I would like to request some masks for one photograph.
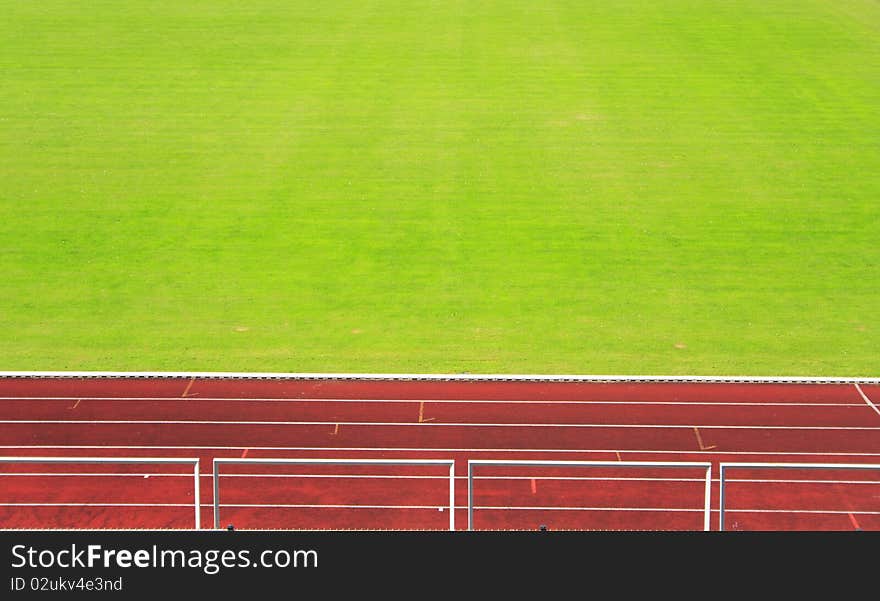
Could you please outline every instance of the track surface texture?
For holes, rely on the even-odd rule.
[[[455,460],[455,528],[468,528],[468,459],[514,460],[712,462],[711,529],[719,529],[719,462],[880,464],[880,386],[875,382],[794,383],[782,382],[588,381],[326,377],[218,378],[197,377],[0,377],[0,455],[7,457],[199,458],[200,462],[200,527],[213,527],[213,458]],[[221,527],[232,524],[239,529],[444,529],[449,527],[449,479],[446,467],[402,465],[261,465],[223,464],[219,477]],[[699,468],[476,466],[473,481],[474,529],[589,529],[702,530],[705,472]],[[36,463],[0,462],[0,528],[192,528],[194,524],[194,480],[191,466],[159,464]],[[724,528],[730,530],[880,530],[880,470],[729,468],[726,475]]]

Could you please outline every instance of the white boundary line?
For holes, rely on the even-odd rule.
[[[239,504],[229,504],[223,503],[218,506],[224,508],[294,508],[317,509],[405,509],[432,510],[435,512],[442,507],[445,511],[450,506],[446,505],[373,505],[367,504],[363,505],[347,504]],[[455,509],[463,509],[463,507],[456,506]]]
[[[42,502],[38,503],[15,502],[13,503],[0,503],[0,507],[169,507],[190,508],[193,504],[152,503],[121,503],[105,502],[83,503],[69,502],[63,503]]]
[[[862,403],[759,402],[685,401],[602,400],[576,400],[520,399],[512,400],[490,399],[392,399],[346,398],[242,397],[156,397],[94,396],[0,396],[0,401],[10,401],[23,402],[44,401],[61,402],[65,401],[116,402],[178,402],[189,404],[196,402],[237,402],[294,403],[368,403],[405,404],[418,403],[443,404],[487,404],[570,405],[624,405],[629,407],[636,405],[708,406],[781,407],[861,407]]]
[[[448,481],[448,476],[412,475],[331,474],[310,474],[226,473],[221,476],[227,478],[237,478],[326,479],[379,479],[402,480],[437,480]],[[533,480],[548,481],[650,482],[704,482],[704,478],[672,478],[601,476],[588,477],[565,476],[476,476],[480,480],[519,481]],[[0,472],[0,478],[11,477],[133,477],[140,478],[183,477],[192,478],[191,474],[137,473],[95,472]],[[740,479],[727,477],[725,482],[750,483],[862,485],[880,485],[880,481],[864,480],[840,480],[766,479],[744,478]],[[466,481],[468,476],[456,476],[456,480]],[[212,479],[212,474],[201,474],[201,478]]]
[[[572,507],[568,506],[483,506],[475,505],[473,509],[484,510],[524,510],[528,511],[532,510],[539,511],[587,511],[638,512],[642,511],[647,512],[668,512],[705,513],[704,508],[674,508],[652,507],[606,507],[576,506]]]
[[[880,515],[880,511],[856,510],[831,510],[785,509],[725,509],[725,513],[765,513],[820,514],[843,515],[849,514],[854,515]]]
[[[468,422],[376,422],[318,421],[216,421],[194,420],[0,420],[0,424],[12,425],[16,424],[63,425],[83,424],[88,425],[209,425],[232,426],[330,426],[334,425],[362,427],[420,427],[515,428],[584,428],[669,429],[692,429],[696,427],[703,429],[734,430],[738,429],[753,430],[880,430],[880,426],[831,426],[747,425],[675,424],[602,424],[580,423],[490,423]]]
[[[880,452],[848,451],[731,451],[681,450],[615,449],[570,449],[564,448],[546,449],[524,448],[462,448],[432,447],[268,447],[241,445],[236,446],[188,445],[0,445],[0,449],[58,449],[147,450],[163,449],[168,450],[188,449],[203,450],[242,451],[246,449],[253,451],[300,451],[322,453],[329,451],[336,452],[394,452],[493,453],[604,453],[613,454],[618,452],[632,454],[674,454],[719,455],[754,455],[763,456],[780,455],[803,456],[864,456],[869,457],[880,456]]]
[[[361,474],[286,474],[264,473],[223,473],[222,478],[242,478],[321,479],[380,479],[403,480],[439,480],[448,481],[448,476],[444,475],[433,476],[429,475],[383,475]],[[547,481],[655,482],[703,482],[704,478],[676,478],[589,476],[585,477],[569,476],[515,476],[477,476],[481,480],[518,481],[534,480]],[[192,478],[191,474],[140,473],[98,472],[0,472],[0,478],[11,477],[133,477],[140,478],[183,477]],[[842,480],[762,479],[746,478],[742,479],[726,478],[726,482],[751,483],[810,484],[825,484],[880,485],[879,481],[863,480]],[[468,476],[456,476],[456,480],[466,481]],[[201,478],[212,479],[212,474],[201,474]]]
[[[880,410],[868,397],[861,388],[858,383],[853,383],[856,389],[862,398],[868,405],[872,409],[880,416]]]
[[[880,385],[880,377],[832,377],[762,376],[626,375],[532,375],[510,374],[406,374],[332,373],[213,372],[88,371],[0,371],[0,378],[122,378],[145,379],[153,378],[170,379],[253,379],[276,380],[361,380],[365,381],[388,380],[417,381],[516,381],[539,382],[670,382],[711,383],[779,383],[808,384],[853,384],[858,383]]]
[[[628,507],[506,506],[475,506],[475,509],[488,510],[510,510],[569,511],[674,512],[703,513],[703,508]],[[445,510],[447,506],[433,505],[323,505],[301,504],[222,504],[221,507],[234,508],[304,508],[327,509],[410,509],[435,511],[442,506]],[[135,503],[0,503],[0,507],[169,507],[188,508],[190,504]],[[724,513],[767,513],[844,515],[848,514],[863,515],[880,515],[880,511],[858,510],[853,511],[824,509],[759,509],[726,509]],[[178,531],[178,529],[137,529],[131,531]],[[73,530],[67,529],[57,531],[102,531],[119,529],[91,529]],[[456,505],[455,510],[461,511],[467,508],[463,505]],[[2,528],[0,531],[8,531],[17,529]],[[714,514],[719,510],[713,509]],[[203,507],[210,507],[206,503]]]

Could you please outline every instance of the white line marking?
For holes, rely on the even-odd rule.
[[[167,379],[188,378],[212,379],[315,380],[370,381],[383,380],[414,381],[467,381],[514,382],[518,381],[555,382],[596,382],[601,383],[626,382],[631,383],[648,382],[719,383],[822,384],[849,384],[857,382],[875,384],[880,384],[880,378],[759,376],[706,376],[684,375],[539,375],[517,374],[410,374],[326,373],[234,372],[183,372],[57,371],[0,371],[0,378],[130,378],[134,379],[157,378]]]
[[[252,426],[326,426],[331,425],[397,427],[457,427],[480,428],[486,427],[497,428],[511,427],[522,428],[595,428],[666,429],[693,429],[694,426],[687,424],[594,424],[572,423],[482,423],[458,422],[354,422],[292,421],[217,421],[195,420],[0,420],[0,424],[11,424],[68,425],[77,424],[100,425],[189,425]],[[699,428],[707,429],[786,430],[880,430],[880,426],[802,426],[770,425],[698,425]]]
[[[858,383],[855,383],[854,386],[861,396],[863,400],[867,403],[869,407],[875,411],[880,416],[880,410],[867,396],[860,387]]]
[[[221,503],[220,508],[293,508],[300,509],[304,508],[327,509],[405,509],[428,510],[436,511],[439,505],[364,505],[342,504],[230,504]],[[537,507],[475,506],[474,509],[491,510],[547,510],[592,511],[643,511],[666,512],[704,512],[703,508],[692,509],[686,508],[650,508],[610,507]],[[180,504],[145,503],[74,503],[0,503],[0,506],[45,507],[182,507],[192,509],[192,505]],[[464,509],[467,507],[456,505],[454,509]]]
[[[343,504],[335,505],[293,504],[221,504],[220,507],[230,507],[247,508],[251,507],[270,508],[315,508],[322,509],[331,508],[354,509],[374,509],[378,508],[395,509],[431,509],[436,511],[438,505],[347,505]],[[703,508],[692,509],[684,508],[647,508],[593,507],[530,507],[476,506],[473,509],[483,509],[514,510],[518,509],[533,510],[567,510],[590,511],[637,511],[704,512]],[[455,509],[464,509],[467,507],[457,505]]]
[[[475,505],[474,510],[530,510],[553,511],[623,511],[632,512],[637,511],[660,512],[694,512],[705,513],[705,508],[671,508],[637,507],[578,507],[556,506],[479,506]]]
[[[520,399],[510,400],[488,399],[381,399],[359,398],[303,398],[257,397],[250,398],[236,397],[202,397],[185,399],[177,397],[110,397],[16,396],[0,397],[0,401],[15,401],[19,402],[83,400],[103,402],[107,401],[130,402],[185,402],[188,407],[201,402],[227,402],[241,403],[248,402],[271,403],[352,403],[385,404],[409,404],[420,402],[442,404],[451,404],[554,405],[620,405],[629,407],[634,405],[707,406],[748,406],[761,407],[765,406],[780,407],[861,407],[861,403],[748,402],[696,401],[653,401],[631,400],[536,400]]]
[[[298,478],[359,479],[428,480],[449,481],[448,475],[397,475],[375,474],[292,474],[222,473],[221,478]],[[474,475],[473,480],[517,481],[524,480],[560,481],[592,481],[611,482],[622,481],[645,482],[705,482],[705,478],[672,478],[626,477],[576,476],[484,476]],[[168,477],[192,478],[194,474],[140,473],[81,472],[77,473],[56,472],[46,473],[20,472],[0,472],[0,477],[24,476],[31,477],[87,477],[91,476],[130,477],[142,478],[147,475],[151,478]],[[850,484],[854,485],[865,484],[880,485],[880,481],[864,480],[814,480],[792,479],[737,479],[725,478],[726,482],[749,483],[792,484]],[[456,480],[466,481],[468,476],[456,476]],[[202,478],[211,479],[213,474],[200,474]],[[719,480],[714,478],[714,483]]]
[[[105,450],[124,449],[129,450],[136,449],[149,450],[160,449],[171,450],[186,449],[240,451],[248,447],[253,451],[307,451],[323,453],[328,451],[341,452],[426,452],[490,453],[502,452],[509,453],[615,453],[615,449],[570,449],[500,448],[457,448],[435,447],[282,447],[232,446],[176,445],[0,445],[0,449],[100,449]],[[769,455],[812,456],[863,456],[867,457],[880,456],[880,453],[852,451],[734,451],[713,452],[686,450],[662,450],[622,449],[627,453],[656,454],[686,454],[722,456],[727,455]]]
[[[119,425],[194,425],[287,426],[323,426],[332,424],[354,426],[410,427],[417,426],[468,427],[478,428],[483,427],[501,428],[508,427],[536,428],[545,427],[570,428],[622,428],[673,429],[692,429],[693,426],[685,424],[601,424],[579,423],[484,423],[462,422],[333,422],[311,421],[218,421],[196,420],[0,420],[0,424],[96,424]],[[880,430],[880,426],[820,426],[756,425],[698,425],[704,429],[755,429],[778,430]]]
[[[602,400],[536,400],[522,399],[510,400],[488,399],[391,399],[331,398],[235,397],[193,397],[186,399],[174,397],[92,397],[36,396],[32,397],[16,396],[0,397],[0,401],[17,401],[28,402],[45,400],[50,401],[74,400],[136,402],[140,401],[159,402],[185,402],[189,408],[199,402],[223,402],[300,403],[370,403],[409,404],[417,402],[444,404],[512,404],[539,405],[620,405],[627,406],[640,405],[707,406],[751,406],[760,407],[764,406],[821,407],[861,407],[862,403],[809,403],[787,402],[757,402],[681,401]]]
[[[680,508],[651,508],[595,507],[535,507],[525,506],[521,507],[513,506],[474,506],[474,509],[487,510],[540,510],[577,511],[644,511],[667,512],[705,512],[703,508],[694,509]],[[780,513],[803,514],[843,514],[854,513],[860,515],[880,515],[880,511],[863,511],[827,510],[777,509],[739,509],[733,510],[725,508],[725,513]]]
[[[246,508],[250,507],[269,508],[319,508],[323,509],[330,508],[361,509],[430,509],[436,511],[439,505],[428,505],[424,506],[410,505],[337,505],[330,504],[324,505],[296,504],[221,504],[220,507],[231,507]],[[70,502],[68,503],[0,503],[0,507],[13,507],[17,506],[26,507],[180,507],[194,509],[192,504],[148,503],[78,503]],[[201,504],[202,507],[213,506],[209,504]]]
[[[620,507],[577,507],[555,506],[474,506],[474,509],[485,510],[593,511],[654,512],[704,512],[704,508]],[[220,507],[231,508],[305,508],[328,509],[412,509],[436,511],[439,505],[358,505],[336,504],[319,505],[303,504],[221,504]],[[0,507],[175,507],[192,509],[192,504],[150,503],[0,503]],[[815,510],[797,509],[725,509],[725,513],[778,513],[801,514],[837,514],[880,515],[880,511]],[[464,505],[456,505],[455,510],[466,509]],[[211,507],[208,503],[201,507]]]
[[[880,484],[880,481],[872,480],[811,480],[793,479],[789,480],[781,479],[751,479],[747,478],[741,479],[725,478],[726,483],[734,482],[741,483],[769,483],[788,484],[792,483],[815,484],[832,484],[836,485],[843,484]],[[717,477],[713,481],[718,482]],[[693,480],[699,481],[697,478]]]
[[[192,503],[186,504],[156,503],[56,503],[19,503],[0,503],[0,506],[9,507],[14,507],[18,506],[27,507],[63,507],[67,506],[82,507],[178,507],[187,508],[194,512],[195,509]],[[200,506],[205,506],[205,503]]]
[[[306,508],[329,509],[408,509],[431,510],[436,511],[439,505],[359,505],[337,504],[328,504],[324,505],[318,504],[229,504],[221,503],[220,508],[248,508],[252,507],[267,508]],[[449,507],[448,503],[445,507]]]
[[[126,476],[142,478],[147,475],[151,478],[166,477],[180,477],[192,479],[194,475],[192,472],[176,474],[174,473],[122,473],[100,472],[58,472],[44,473],[22,472],[0,472],[0,477],[18,476],[45,477],[57,476],[62,477],[70,476],[74,477],[101,476],[122,477]],[[201,477],[211,478],[211,474],[201,474]]]
[[[794,509],[731,509],[725,508],[725,513],[792,513],[815,514],[847,514],[852,513],[858,515],[880,515],[880,511],[862,511],[840,510],[816,510]]]

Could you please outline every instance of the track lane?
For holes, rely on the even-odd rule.
[[[747,404],[735,406],[694,404],[651,405],[634,402],[605,402],[601,404],[573,404],[564,401],[538,403],[397,401],[393,402],[293,401],[281,403],[256,403],[245,400],[203,401],[198,399],[157,401],[127,400],[0,400],[0,422],[65,420],[72,421],[130,420],[135,421],[200,421],[257,422],[320,421],[329,423],[368,422],[434,423],[597,424],[656,424],[701,426],[724,425],[807,426],[824,427],[880,427],[880,418],[864,404],[780,405]]]
[[[725,530],[764,531],[850,531],[857,530],[852,521],[854,517],[862,530],[880,530],[880,516],[873,514],[851,514],[845,511],[810,513],[802,513],[779,511],[735,511],[725,515]]]
[[[219,397],[234,398],[309,398],[390,399],[413,400],[426,399],[531,400],[597,400],[641,401],[794,402],[852,403],[860,400],[853,386],[848,384],[707,383],[607,382],[456,381],[320,380],[251,380],[237,379],[219,380],[175,378],[129,378],[95,379],[75,378],[10,378],[0,380],[0,396],[42,397],[60,396],[76,398],[97,396],[111,398],[152,397],[175,398]],[[864,385],[862,390],[877,390],[878,386]]]
[[[96,505],[92,507],[65,507],[51,506],[29,507],[0,507],[0,525],[5,529],[188,529],[192,529],[194,522],[194,509],[192,505],[176,507],[133,506],[129,507]],[[207,514],[202,511],[202,524],[208,524]]]
[[[657,450],[698,450],[710,447],[720,452],[736,450],[768,453],[812,452],[818,449],[845,453],[880,452],[880,436],[876,429],[834,430],[753,429],[747,428],[704,428],[699,435],[690,427],[609,426],[578,428],[548,426],[541,428],[493,426],[467,426],[436,424],[420,424],[413,426],[381,425],[347,425],[337,429],[329,425],[288,425],[110,424],[45,424],[36,429],[34,425],[12,423],[0,430],[0,446],[50,445],[83,445],[122,446],[131,445],[158,446],[177,445],[182,441],[199,446],[226,446],[231,442],[241,447],[280,446],[339,447],[401,447],[490,449],[497,448],[525,450],[543,448],[559,449],[602,448],[625,450],[632,446]]]

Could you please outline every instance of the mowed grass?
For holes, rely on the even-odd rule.
[[[327,0],[323,2],[180,0],[0,0],[0,370],[242,370],[246,371],[856,375],[880,376],[880,4],[874,0]]]

